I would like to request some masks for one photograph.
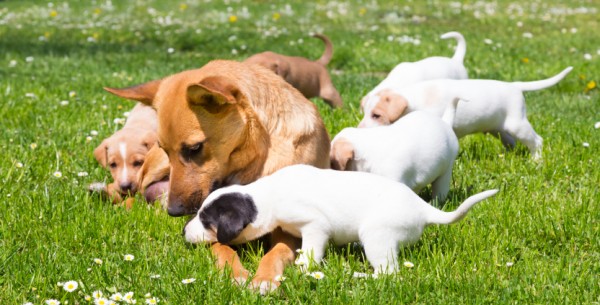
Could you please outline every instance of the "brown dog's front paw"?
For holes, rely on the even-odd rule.
[[[262,295],[266,295],[266,294],[270,293],[278,288],[280,284],[280,282],[275,280],[276,279],[268,279],[254,278],[250,284],[250,288],[258,292]]]

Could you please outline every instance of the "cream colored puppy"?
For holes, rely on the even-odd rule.
[[[526,145],[529,149],[534,159],[541,159],[542,138],[536,133],[527,119],[525,101],[523,91],[529,91],[540,90],[554,85],[564,78],[573,68],[569,67],[558,74],[548,79],[528,82],[506,82],[494,80],[459,80],[445,79],[426,81],[407,87],[383,91],[370,97],[366,103],[365,114],[370,113],[370,116],[365,115],[359,127],[370,127],[391,124],[407,113],[419,110],[430,112],[441,117],[452,100],[457,97],[467,102],[458,104],[453,125],[454,130],[458,138],[474,133],[487,132],[500,134],[502,140],[505,145],[510,147],[514,145],[515,139]]]
[[[457,42],[455,53],[452,58],[436,56],[426,58],[416,62],[403,62],[399,64],[387,75],[385,79],[367,94],[361,101],[361,105],[366,117],[370,116],[370,97],[386,89],[400,88],[414,84],[422,81],[436,79],[468,79],[468,73],[464,65],[464,59],[466,52],[466,42],[463,36],[457,32],[447,32],[440,37],[443,39],[455,38]],[[368,126],[358,126],[362,128]]]
[[[435,115],[420,110],[407,115],[391,125],[374,128],[344,128],[332,141],[330,157],[331,161],[331,168],[339,170],[360,171],[368,172],[384,176],[404,184],[417,193],[427,185],[432,184],[432,201],[439,203],[444,201],[449,189],[453,166],[459,147],[458,140],[450,125]]]
[[[496,194],[498,190],[491,190],[469,197],[454,212],[444,212],[433,207],[424,201],[405,185],[381,176],[363,172],[347,172],[319,169],[306,165],[292,165],[244,186],[236,185],[216,190],[210,194],[196,216],[189,221],[184,228],[184,237],[190,243],[211,242],[238,244],[257,239],[278,227],[294,236],[302,238],[301,250],[296,263],[306,269],[311,262],[319,263],[323,257],[328,239],[339,245],[359,241],[363,244],[367,258],[376,273],[391,273],[397,270],[398,247],[417,243],[426,227],[433,224],[451,224],[465,217],[470,208],[478,202]]]

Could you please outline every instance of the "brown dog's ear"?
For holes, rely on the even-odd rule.
[[[188,102],[194,105],[200,106],[210,113],[214,114],[219,112],[227,106],[231,104],[237,104],[240,93],[237,87],[226,78],[217,76],[215,77],[207,77],[199,83],[190,85],[187,89],[187,94]]]
[[[96,147],[93,153],[96,160],[100,163],[102,167],[106,167],[107,165],[107,147],[108,145],[107,140],[105,140],[97,147]]]
[[[340,171],[350,170],[349,166],[350,161],[354,159],[354,148],[351,142],[343,138],[341,138],[334,141],[332,145],[330,156],[331,162],[331,168],[335,170],[342,170]]]
[[[142,84],[126,88],[119,89],[117,88],[104,87],[104,91],[105,90],[117,96],[127,99],[138,101],[151,107],[157,91],[162,81],[163,80],[154,80],[149,82]]]

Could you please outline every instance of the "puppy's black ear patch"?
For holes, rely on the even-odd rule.
[[[217,228],[217,238],[218,242],[226,244],[230,242],[238,236],[245,227],[256,219],[257,214],[257,210],[253,200],[249,195],[238,193],[228,193],[222,195],[211,202],[199,215],[201,221],[204,227],[208,229]]]

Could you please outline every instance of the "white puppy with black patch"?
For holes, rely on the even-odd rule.
[[[323,257],[328,239],[339,245],[359,241],[363,244],[367,258],[376,273],[390,273],[397,270],[398,246],[412,244],[418,241],[425,227],[434,224],[449,224],[461,220],[474,204],[497,193],[497,190],[489,190],[470,197],[453,212],[440,211],[424,201],[405,185],[381,176],[363,172],[348,172],[318,169],[307,165],[292,165],[245,186],[235,185],[219,189],[210,194],[196,216],[184,226],[184,237],[190,243],[213,242],[238,244],[257,239],[278,227],[294,236],[302,238],[302,250],[297,260],[306,268],[311,261],[318,263]]]
[[[392,125],[373,128],[346,128],[336,135],[331,144],[330,156],[332,169],[340,170],[368,172],[384,176],[404,184],[417,193],[428,185],[432,183],[432,202],[442,203],[448,194],[453,165],[459,150],[458,140],[450,125],[436,115],[421,111],[416,111],[407,115]],[[448,108],[451,123],[458,99],[454,99],[453,107]]]
[[[384,80],[362,98],[361,103],[361,107],[366,115],[370,116],[371,102],[370,97],[386,89],[400,88],[414,84],[425,80],[442,79],[468,79],[468,73],[464,65],[464,59],[466,52],[466,42],[463,36],[457,32],[449,32],[440,36],[443,39],[455,38],[457,42],[455,53],[452,58],[437,56],[430,57],[414,62],[403,62],[394,67]]]
[[[394,89],[384,90],[370,97],[368,102],[369,108],[358,127],[371,127],[391,124],[407,113],[419,110],[433,113],[441,117],[452,100],[457,97],[467,102],[458,104],[453,124],[453,128],[458,138],[474,133],[485,132],[499,134],[504,145],[508,147],[514,146],[515,139],[526,145],[535,159],[541,158],[542,138],[535,132],[527,118],[525,102],[523,91],[529,91],[540,90],[554,85],[564,78],[573,68],[569,67],[558,74],[548,79],[526,82],[506,82],[494,80],[475,79],[463,80],[444,79],[425,81],[411,86]]]

